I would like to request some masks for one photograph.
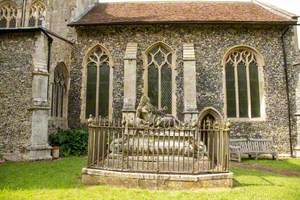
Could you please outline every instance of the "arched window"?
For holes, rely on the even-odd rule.
[[[61,63],[55,68],[54,73],[54,78],[52,86],[52,96],[51,115],[52,117],[56,117],[63,118],[64,116],[64,109],[65,101],[64,103],[65,98],[65,95],[67,91],[67,78],[68,80],[67,74],[67,70],[64,64],[62,63]]]
[[[16,5],[14,4],[10,1],[5,1],[4,3],[0,5],[0,28],[15,28],[17,23],[17,17],[18,11]]]
[[[145,94],[147,94],[150,99],[151,103],[159,109],[164,111],[169,114],[173,113],[173,107],[176,107],[173,102],[174,88],[174,70],[173,63],[174,65],[173,56],[173,52],[170,47],[161,42],[160,42],[153,45],[146,50],[145,57],[146,58],[145,65]]]
[[[46,7],[44,3],[40,0],[37,0],[33,2],[30,8],[29,15],[29,21],[28,26],[31,27],[43,26],[45,21],[46,13]]]
[[[103,47],[98,45],[92,49],[88,55],[86,63],[87,76],[86,85],[86,100],[85,117],[87,118],[91,115],[96,116],[100,116],[103,118],[107,118],[111,119],[112,109],[112,75],[113,71],[111,67],[111,59],[109,56],[108,51]]]
[[[225,90],[226,101],[225,105],[228,118],[258,118],[262,117],[263,113],[263,94],[262,96],[263,88],[263,82],[262,57],[256,52],[250,48],[246,47],[238,47],[240,48],[235,48],[229,51],[224,60],[225,70],[225,78],[226,92]]]

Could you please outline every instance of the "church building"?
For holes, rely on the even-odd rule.
[[[300,57],[295,29],[298,16],[255,0],[247,2],[221,2],[217,1],[131,2],[105,3],[93,0],[0,0],[0,144],[4,147],[5,157],[10,160],[38,160],[51,158],[48,136],[59,129],[85,127],[90,116],[100,116],[109,120],[131,118],[135,117],[136,109],[143,95],[149,96],[152,105],[183,122],[197,120],[201,113],[210,112],[216,113],[231,124],[231,136],[261,136],[274,139],[279,152],[284,155],[296,154],[300,156],[300,140]]]

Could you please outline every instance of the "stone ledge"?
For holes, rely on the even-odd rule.
[[[233,183],[233,173],[206,174],[200,175],[187,175],[165,174],[138,173],[122,172],[110,171],[94,169],[86,168],[82,168],[82,180],[83,184],[90,185],[108,185],[132,188],[162,189],[180,190],[191,189],[195,189],[217,187],[223,187],[225,188],[232,187]]]

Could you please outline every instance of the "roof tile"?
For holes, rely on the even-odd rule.
[[[294,23],[296,20],[284,15],[268,10],[257,4],[250,2],[185,2],[187,3],[176,2],[168,3],[156,2],[146,3],[101,3],[97,4],[85,15],[77,21],[70,24],[72,26],[76,25],[115,24],[137,24],[160,23]]]

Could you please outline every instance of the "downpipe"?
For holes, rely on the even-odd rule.
[[[282,49],[284,65],[284,72],[286,85],[285,90],[286,88],[287,98],[288,118],[289,139],[290,147],[290,152],[292,158],[293,156],[293,152],[292,135],[292,130],[291,113],[291,108],[290,95],[289,80],[288,67],[287,60],[286,45],[284,40],[287,33],[290,29],[290,27],[297,26],[299,26],[300,24],[294,24],[287,26],[283,31],[282,35],[281,36]]]

